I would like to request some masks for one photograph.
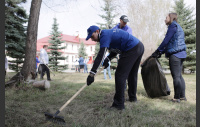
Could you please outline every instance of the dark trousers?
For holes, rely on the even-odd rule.
[[[175,99],[179,99],[185,97],[185,82],[182,76],[182,69],[183,61],[186,59],[182,58],[177,58],[176,56],[172,55],[169,58],[169,63],[171,74],[173,78],[173,82],[175,94],[174,97]]]
[[[50,74],[49,70],[47,66],[43,64],[40,64],[42,68],[42,71],[40,75],[40,78],[43,79],[43,73],[47,72],[46,73],[47,75],[47,79],[50,80]]]
[[[136,94],[137,90],[137,84],[138,70],[142,56],[144,52],[144,47],[142,43],[140,41],[137,45],[128,51],[121,54],[119,61],[118,66],[115,73],[115,90],[114,101],[112,105],[113,106],[114,106],[121,109],[125,108],[124,105],[124,91],[126,79],[128,79],[128,91],[129,99],[132,100],[137,100]]]

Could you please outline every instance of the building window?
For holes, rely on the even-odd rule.
[[[73,49],[73,43],[72,45],[72,51]]]
[[[74,56],[72,56],[72,62],[74,62]]]
[[[92,50],[92,45],[91,47],[91,52]]]
[[[66,56],[66,62],[70,61],[69,60],[69,56]]]
[[[66,42],[66,48],[64,49],[67,49],[68,45]]]

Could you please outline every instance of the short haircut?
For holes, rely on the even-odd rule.
[[[168,14],[170,18],[170,22],[168,23],[170,24],[174,21],[176,21],[178,24],[177,13],[170,13]]]
[[[44,48],[48,47],[48,45],[43,45],[43,49]]]

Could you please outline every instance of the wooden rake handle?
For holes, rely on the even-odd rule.
[[[76,92],[65,104],[58,110],[61,112],[73,99],[87,86],[87,82],[83,87]],[[102,68],[103,69],[101,69],[96,73],[95,77],[104,69],[104,65]]]

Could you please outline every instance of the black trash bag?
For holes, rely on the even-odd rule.
[[[171,95],[170,94],[170,89],[167,83],[167,81],[164,74],[161,66],[160,63],[157,58],[153,58],[152,55],[145,60],[141,66],[142,67],[141,72],[143,82],[144,86],[145,89],[148,96],[152,98],[163,96]]]

